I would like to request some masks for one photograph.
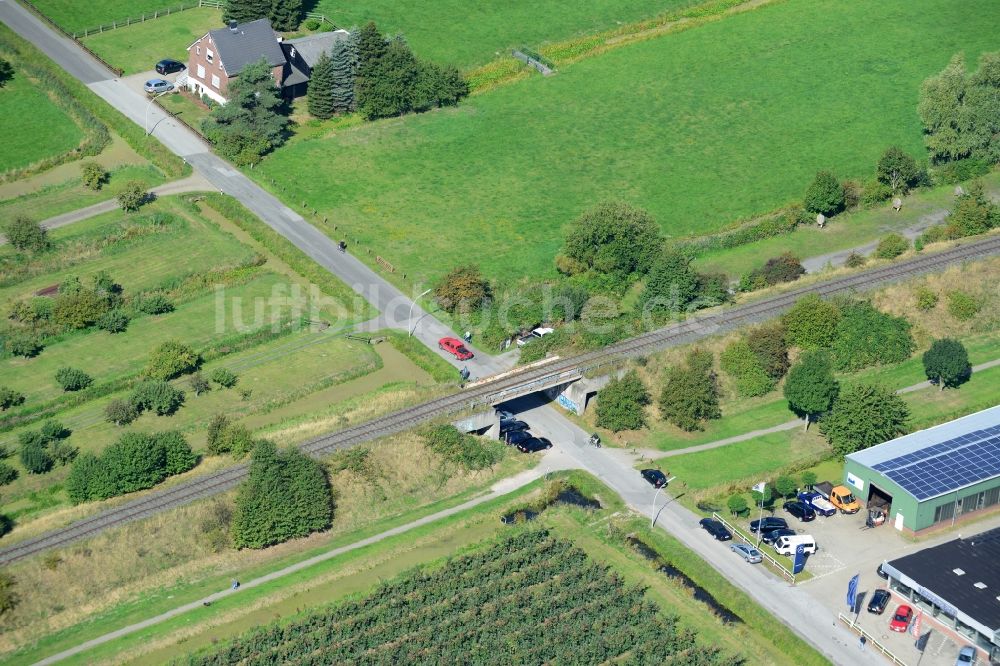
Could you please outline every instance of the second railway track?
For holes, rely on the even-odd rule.
[[[643,355],[772,318],[790,308],[798,298],[811,292],[824,297],[869,289],[879,285],[933,271],[955,263],[1000,254],[1000,236],[992,236],[977,241],[967,242],[946,250],[796,289],[771,297],[701,316],[693,316],[684,321],[638,335],[602,349],[563,359],[492,381],[486,381],[472,388],[398,411],[371,421],[315,438],[299,445],[304,452],[318,456],[398,432],[437,417],[494,402],[499,396],[512,397],[518,387],[575,372],[580,373],[626,358]],[[109,528],[136,520],[232,489],[245,477],[248,465],[241,464],[155,492],[38,536],[20,541],[0,550],[0,564],[9,564],[49,549],[93,536]]]

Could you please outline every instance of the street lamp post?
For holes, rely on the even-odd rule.
[[[151,134],[151,131],[148,127],[148,116],[149,110],[154,100],[161,96],[173,91],[173,87],[160,93],[156,94],[152,97],[150,99],[145,110],[144,117],[144,123],[145,135],[147,136]]]
[[[670,477],[665,481],[663,485],[656,489],[653,500],[652,506],[652,510],[651,527],[654,527],[657,516],[656,501],[660,492],[665,489],[668,485],[670,481],[672,481],[677,477]]]
[[[413,333],[415,329],[415,324],[412,324],[412,311],[416,301],[432,291],[432,289],[427,289],[416,297],[411,303],[409,310],[408,319],[408,323],[413,325],[408,327],[408,337],[412,337]]]

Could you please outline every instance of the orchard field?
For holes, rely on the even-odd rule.
[[[1000,6],[988,0],[971,0],[960,13],[947,0],[891,0],[879,3],[787,0],[680,32],[621,47],[565,67],[555,76],[530,78],[466,100],[456,109],[383,121],[291,142],[253,171],[267,185],[273,177],[289,201],[306,202],[339,226],[327,233],[355,238],[419,282],[429,282],[460,263],[479,262],[488,277],[551,275],[565,225],[598,201],[619,198],[650,210],[670,237],[701,234],[798,199],[818,169],[828,168],[841,177],[867,177],[884,148],[895,143],[915,155],[924,155],[916,107],[921,80],[943,68],[953,54],[963,50],[969,62],[997,44],[986,26],[1000,21]]]

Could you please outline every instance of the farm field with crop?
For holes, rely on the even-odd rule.
[[[868,175],[884,147],[894,144],[921,155],[921,130],[915,110],[921,80],[942,68],[954,53],[964,50],[969,61],[994,45],[981,17],[1000,17],[997,4],[978,0],[962,14],[940,0],[915,5],[899,0],[879,4],[787,1],[692,29],[616,49],[566,67],[556,76],[531,78],[469,99],[455,109],[385,121],[292,142],[253,171],[266,183],[273,177],[290,201],[304,202],[339,225],[327,233],[355,238],[417,281],[431,282],[456,264],[475,262],[491,277],[550,275],[565,225],[600,200],[622,199],[649,210],[671,238],[705,233],[798,199],[818,168],[829,168],[842,177]]]

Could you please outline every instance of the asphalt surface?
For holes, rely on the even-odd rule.
[[[749,564],[731,552],[727,544],[719,544],[698,525],[700,518],[662,491],[653,507],[655,491],[640,475],[638,471],[604,449],[591,446],[587,443],[589,434],[567,420],[542,398],[527,397],[513,403],[514,411],[532,426],[533,432],[551,439],[557,447],[578,465],[598,478],[621,496],[631,509],[651,519],[656,515],[656,526],[671,534],[748,595],[771,614],[783,622],[834,664],[845,665],[885,664],[885,660],[871,650],[861,651],[855,636],[838,622],[836,615],[817,603],[808,592],[777,578],[761,566]]]
[[[210,152],[209,147],[200,136],[150,102],[149,98],[118,78],[70,40],[58,34],[25,8],[10,0],[0,0],[0,19],[9,27],[44,52],[61,67],[86,84],[94,92],[138,125],[145,128],[169,149],[187,162],[217,190],[234,197],[272,228],[341,280],[380,312],[379,323],[384,327],[407,330],[415,323],[414,335],[429,347],[436,350],[440,338],[448,336],[457,337],[455,332],[412,300],[419,294],[406,295],[348,252],[341,253],[336,243],[229,163]],[[442,352],[443,356],[457,368],[468,367],[474,380],[511,368],[516,361],[516,356],[509,354],[499,357],[492,357],[469,345],[476,357],[464,363]]]

